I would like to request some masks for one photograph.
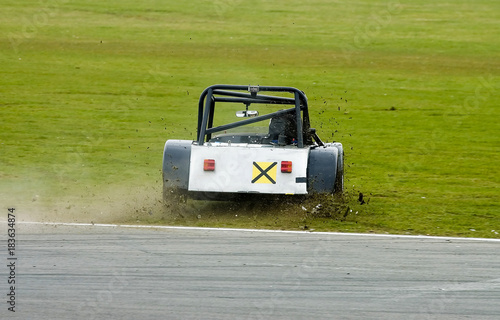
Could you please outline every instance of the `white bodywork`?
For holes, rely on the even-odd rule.
[[[193,144],[191,149],[188,191],[217,192],[249,193],[286,194],[307,194],[307,168],[309,152],[309,148],[298,148],[294,146],[278,146],[250,144],[206,143],[202,146]],[[215,171],[204,171],[204,159],[215,159]],[[281,161],[292,161],[292,173],[281,172]],[[261,168],[258,168],[255,163]]]

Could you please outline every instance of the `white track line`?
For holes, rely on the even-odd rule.
[[[399,238],[416,239],[427,239],[448,240],[475,241],[496,242],[500,242],[500,239],[488,238],[470,238],[452,237],[436,236],[414,235],[379,234],[352,233],[332,232],[319,232],[305,231],[283,230],[255,229],[222,228],[197,227],[175,226],[140,225],[112,224],[73,223],[51,222],[16,222],[20,224],[49,225],[58,226],[58,225],[65,226],[90,226],[97,227],[130,228],[162,229],[179,230],[211,231],[230,231],[247,232],[270,233],[301,234],[324,235],[358,236],[365,237]]]

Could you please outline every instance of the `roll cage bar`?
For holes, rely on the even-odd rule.
[[[293,87],[267,86],[222,85],[212,85],[204,90],[201,95],[199,101],[197,133],[197,141],[198,145],[203,145],[204,140],[208,142],[211,139],[212,133],[226,130],[272,118],[276,116],[295,113],[297,129],[297,147],[302,148],[306,145],[312,144],[311,135],[319,145],[324,145],[314,131],[316,130],[310,128],[307,98],[303,92]],[[216,102],[222,102],[243,103],[247,108],[251,103],[266,104],[273,104],[294,105],[294,107],[262,115],[215,127],[213,127],[214,111]],[[259,92],[287,92],[293,94],[294,98],[264,95]]]

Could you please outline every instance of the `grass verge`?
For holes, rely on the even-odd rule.
[[[322,230],[498,237],[500,216],[499,185],[499,74],[498,1],[484,0],[469,3],[416,1],[300,2],[261,2],[257,5],[241,1],[221,2],[159,3],[155,1],[54,1],[49,3],[6,1],[0,32],[6,36],[0,39],[0,120],[0,201],[3,206],[17,206],[41,217],[64,219],[134,220],[212,226],[238,226],[289,228],[308,228]],[[226,209],[222,204],[195,205],[184,219],[156,207],[163,145],[168,138],[192,139],[196,125],[196,105],[200,91],[214,83],[296,86],[305,91],[310,100],[312,121],[323,140],[343,142],[346,152],[347,199],[344,205],[354,210],[343,219],[307,215],[317,204],[292,204],[280,209],[246,206],[248,213]],[[149,215],[135,214],[145,208],[157,208]],[[368,203],[359,205],[358,194],[363,193]],[[137,194],[145,199],[128,203]],[[207,209],[200,215],[198,206]]]

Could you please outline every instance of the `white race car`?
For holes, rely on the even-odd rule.
[[[199,99],[197,136],[195,141],[185,140],[169,140],[165,143],[163,158],[163,194],[166,201],[177,195],[185,195],[197,199],[230,199],[235,196],[252,194],[267,195],[305,195],[317,193],[341,193],[343,189],[343,150],[341,142],[323,143],[310,125],[307,98],[303,92],[293,87],[224,85],[213,85],[204,90]],[[245,105],[245,110],[235,112],[239,121],[228,123],[223,120],[234,116],[235,106]],[[223,122],[219,124],[216,120],[215,113]],[[262,94],[270,91],[273,95]]]

